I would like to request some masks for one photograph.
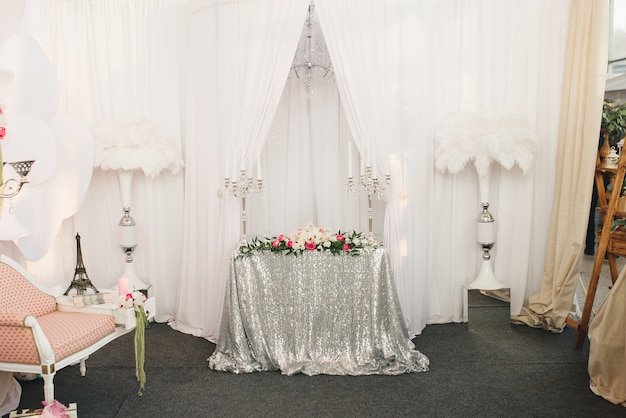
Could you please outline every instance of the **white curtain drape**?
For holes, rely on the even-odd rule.
[[[462,285],[474,279],[480,264],[480,251],[475,242],[475,221],[479,208],[476,174],[469,168],[454,176],[434,172],[434,135],[453,111],[507,110],[524,118],[540,138],[534,166],[525,177],[517,167],[509,171],[494,168],[490,209],[498,221],[498,240],[492,253],[498,278],[511,286],[511,309],[514,314],[539,287],[543,269],[554,184],[563,60],[571,0],[440,0],[392,0],[316,1],[316,11],[335,66],[335,84],[321,79],[312,98],[292,76],[285,84],[310,1],[223,0],[98,0],[84,1],[45,0],[39,40],[59,73],[62,87],[61,111],[80,117],[93,126],[121,117],[150,117],[185,153],[186,175],[163,174],[156,179],[134,178],[133,213],[138,225],[138,246],[134,256],[138,273],[156,286],[159,320],[173,319],[172,327],[213,340],[217,336],[229,256],[240,236],[239,202],[223,189],[223,177],[234,177],[242,167],[256,178],[256,161],[259,154],[266,192],[249,200],[248,235],[288,232],[310,220],[328,228],[367,229],[365,197],[346,192],[347,150],[350,142],[393,180],[386,201],[375,200],[374,232],[382,233],[391,254],[400,300],[412,335],[419,334],[426,324],[461,321]],[[45,259],[29,265],[47,284],[68,283],[74,272],[74,232],[81,231],[85,265],[97,286],[113,286],[123,267],[117,228],[121,212],[116,174],[96,170],[83,209],[67,223]],[[359,165],[355,155],[355,175]]]
[[[477,2],[443,1],[435,6],[428,2],[390,2],[370,1],[338,2],[318,0],[319,17],[336,69],[337,81],[355,139],[362,150],[372,150],[379,164],[391,173],[394,186],[386,209],[385,240],[391,254],[401,301],[411,334],[419,333],[426,323],[458,321],[460,316],[461,287],[475,276],[480,260],[475,238],[475,218],[480,211],[475,174],[469,170],[453,177],[433,173],[434,134],[450,112],[492,109],[517,113],[528,122],[541,138],[536,164],[532,173],[523,178],[519,170],[497,172],[494,177],[491,209],[499,223],[498,243],[494,252],[497,275],[512,288],[512,311],[519,311],[527,296],[526,289],[534,287],[533,279],[542,268],[546,222],[542,218],[550,211],[550,200],[543,198],[552,194],[551,175],[535,177],[535,173],[551,173],[554,159],[564,35],[568,2]]]
[[[403,260],[407,258],[407,252],[402,250],[407,237],[400,232],[402,227],[400,223],[406,206],[406,198],[402,188],[402,163],[397,159],[403,155],[398,140],[403,137],[396,130],[398,124],[404,125],[406,121],[401,109],[406,105],[401,88],[406,86],[399,74],[398,51],[403,49],[403,45],[398,43],[396,28],[403,19],[398,8],[389,9],[385,2],[368,1],[364,2],[338,2],[317,0],[321,20],[321,27],[327,38],[328,47],[335,66],[337,83],[342,102],[345,106],[347,120],[362,161],[373,169],[373,175],[382,181],[385,175],[393,175],[391,191],[385,191],[385,201],[390,201],[385,210],[383,237],[389,251],[396,280],[404,297],[406,277]],[[426,324],[427,317],[421,309],[420,315],[409,315],[410,305],[403,296],[403,308],[411,333],[418,333]],[[418,292],[423,293],[425,289],[422,283],[418,285]]]
[[[187,165],[183,255],[175,321],[171,325],[176,329],[213,340],[217,337],[230,256],[240,236],[240,203],[223,188],[224,177],[230,177],[233,181],[244,168],[251,177],[257,178],[256,162],[267,136],[284,87],[307,9],[307,1],[193,1],[188,4],[185,19],[187,28],[185,73],[188,82],[185,87],[186,107],[185,123],[188,136],[186,144]]]
[[[349,146],[353,147],[353,176],[357,175],[358,159],[334,78],[322,78],[320,74],[312,78],[310,86],[291,71],[261,158],[265,188],[262,195],[253,197],[248,204],[249,231],[251,236],[268,236],[292,232],[310,222],[317,226],[337,230],[350,231],[354,230],[361,231],[367,228],[367,205],[363,194],[347,192]],[[374,213],[374,225],[382,230],[382,210]]]

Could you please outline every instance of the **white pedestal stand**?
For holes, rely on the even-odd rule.
[[[136,246],[135,225],[135,221],[130,215],[132,182],[134,173],[134,170],[117,170],[121,198],[124,214],[119,223],[120,231],[120,247],[126,257],[126,261],[123,276],[128,278],[129,290],[143,290],[147,293],[149,286],[139,278],[134,268],[132,254]]]
[[[481,268],[477,277],[467,286],[471,289],[492,290],[501,289],[507,287],[496,278],[491,261],[490,251],[495,244],[497,233],[495,219],[488,210],[489,204],[489,186],[491,170],[490,168],[484,176],[478,175],[479,184],[479,188],[482,210],[477,220],[477,243],[481,246],[483,251]]]
[[[491,261],[490,251],[496,243],[497,229],[495,219],[492,214],[488,211],[489,203],[489,187],[491,167],[484,176],[478,175],[479,188],[482,210],[477,219],[477,242],[481,247],[483,252],[480,271],[475,279],[469,284],[463,284],[463,322],[468,323],[468,293],[470,289],[489,290],[503,289],[507,287],[496,278]]]

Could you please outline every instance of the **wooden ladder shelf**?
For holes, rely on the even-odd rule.
[[[597,157],[595,180],[598,193],[598,208],[602,215],[602,228],[591,274],[581,318],[577,321],[571,317],[566,318],[566,324],[578,331],[575,343],[575,349],[582,349],[586,338],[596,292],[606,255],[608,257],[612,280],[614,283],[618,275],[615,258],[616,254],[626,256],[626,234],[618,241],[612,240],[612,226],[614,218],[626,218],[626,213],[620,213],[616,214],[617,204],[619,200],[626,173],[626,152],[622,152],[619,160],[617,169],[602,168],[600,156]],[[605,179],[606,174],[611,177],[612,191],[607,199]]]

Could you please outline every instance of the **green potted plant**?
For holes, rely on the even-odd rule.
[[[620,141],[626,136],[626,104],[620,104],[619,101],[607,99],[603,104],[601,127],[601,135],[608,140],[609,147],[617,146]]]
[[[617,100],[606,99],[603,103],[602,117],[601,121],[600,140],[602,147],[600,154],[604,159],[612,147],[619,148],[621,153],[622,140],[626,137],[626,104],[622,104]],[[626,219],[619,218],[613,221],[612,228],[613,231],[619,227],[623,228],[626,224]],[[626,197],[626,181],[620,192],[620,198]],[[608,184],[606,190],[612,192],[612,184]],[[622,211],[621,204],[618,204],[618,211]]]

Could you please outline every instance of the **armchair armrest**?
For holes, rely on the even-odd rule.
[[[24,312],[4,311],[0,311],[0,325],[11,326],[17,326],[21,327],[25,326],[25,321],[29,314],[30,313]]]
[[[48,339],[43,332],[36,318],[32,316],[27,316],[24,322],[25,326],[32,328],[36,346],[39,353],[40,359],[42,365],[55,363],[55,355],[53,350]]]
[[[14,335],[21,335],[27,338],[30,334],[31,343],[39,356],[39,363],[42,365],[49,365],[55,363],[55,355],[49,340],[44,333],[39,323],[35,317],[27,313],[21,312],[14,312],[0,311],[0,336],[4,331]],[[0,356],[4,361],[16,362],[11,353],[3,353],[8,355],[13,360],[7,360],[4,355]],[[30,359],[25,362],[30,364]],[[17,363],[23,363],[20,359]]]

